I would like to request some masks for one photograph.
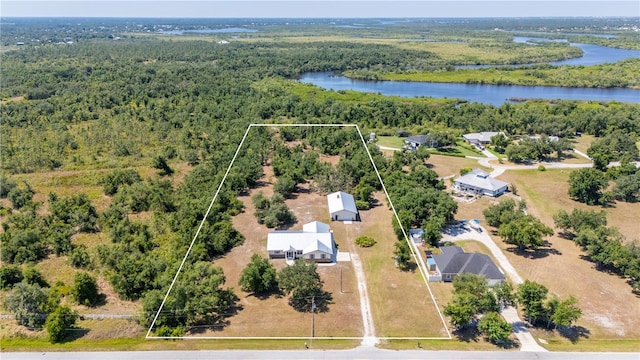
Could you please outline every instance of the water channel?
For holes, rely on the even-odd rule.
[[[592,88],[574,88],[535,86],[491,85],[452,83],[440,83],[393,81],[375,81],[351,79],[329,72],[303,74],[299,80],[304,83],[310,83],[323,88],[336,91],[341,90],[352,90],[362,92],[378,93],[389,96],[413,97],[456,98],[499,106],[511,99],[549,99],[582,100],[631,102],[640,103],[640,90],[621,88],[602,89]]]
[[[613,101],[640,103],[640,90],[624,88],[610,88],[606,89],[590,88],[576,88],[544,86],[488,85],[481,84],[441,83],[396,81],[375,81],[350,79],[335,73],[327,72],[303,74],[299,80],[304,83],[310,83],[326,89],[339,90],[352,90],[362,92],[378,93],[389,96],[413,97],[454,98],[500,106],[511,99],[549,99],[607,101]],[[619,61],[629,58],[640,58],[640,51],[619,49],[589,44],[571,44],[580,47],[584,53],[583,57],[549,63],[553,65],[581,65],[588,66]],[[514,42],[525,42],[535,46],[531,41],[551,41],[547,39],[526,37],[514,37]],[[478,67],[486,67],[486,65],[479,65]],[[554,41],[567,41],[562,39]]]

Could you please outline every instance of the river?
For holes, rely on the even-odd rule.
[[[350,79],[330,72],[308,73],[302,75],[300,82],[310,83],[326,89],[339,90],[352,90],[356,91],[378,93],[389,96],[413,97],[454,98],[500,106],[511,99],[549,99],[607,101],[613,101],[640,103],[640,90],[621,88],[598,89],[594,88],[578,88],[538,86],[491,85],[452,83],[439,83],[396,81],[375,81]],[[619,49],[590,44],[571,43],[572,46],[580,47],[584,53],[583,57],[548,63],[552,65],[581,65],[588,66],[607,63],[613,63],[629,58],[640,58],[640,51]],[[530,44],[535,47],[535,41],[568,41],[565,39],[556,39],[552,40],[541,38],[515,36],[514,42]],[[492,65],[476,65],[460,67],[488,67]]]
[[[352,90],[362,92],[378,93],[389,96],[412,97],[455,98],[499,106],[513,98],[524,99],[549,99],[582,100],[631,102],[640,103],[640,90],[621,88],[602,89],[592,88],[575,88],[536,86],[493,85],[450,83],[410,82],[402,81],[373,81],[352,79],[329,72],[303,74],[299,80],[304,83],[310,83],[323,88],[336,91],[341,90]]]

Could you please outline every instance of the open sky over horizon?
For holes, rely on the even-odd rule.
[[[111,0],[3,0],[0,4],[0,16],[5,17],[116,17],[181,18],[407,18],[454,17],[640,17],[640,1],[564,0],[559,1],[547,0],[532,1],[528,0],[494,1],[478,0],[404,0],[398,1],[360,0],[332,1],[310,0],[237,0],[233,1],[211,0],[135,0],[131,1]]]

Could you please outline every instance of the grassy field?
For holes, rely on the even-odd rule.
[[[473,169],[478,168],[485,170],[490,170],[479,165],[476,159],[455,157],[440,155],[431,155],[427,162],[431,169],[435,171],[440,177],[455,176],[459,176],[462,168],[468,167]]]
[[[348,103],[359,104],[366,104],[372,102],[383,100],[387,101],[390,100],[405,103],[417,103],[428,104],[434,106],[445,104],[458,103],[458,99],[430,98],[425,97],[419,98],[411,98],[395,96],[387,96],[379,94],[348,90],[330,91],[325,90],[312,84],[302,83],[292,80],[268,78],[253,83],[252,87],[257,90],[267,93],[272,89],[280,91],[283,88],[304,100],[308,100],[313,99],[319,102],[331,100]]]
[[[489,232],[493,239],[523,278],[541,283],[549,288],[550,294],[565,298],[573,294],[578,300],[578,306],[583,310],[583,317],[575,324],[585,330],[585,336],[571,339],[562,336],[556,331],[534,329],[534,336],[548,342],[543,346],[555,351],[640,351],[638,340],[640,333],[636,325],[640,319],[640,299],[632,293],[630,287],[625,280],[615,275],[596,270],[594,264],[582,258],[583,252],[574,244],[555,235],[548,238],[550,249],[542,249],[535,254],[525,256],[515,252],[512,246],[505,244],[496,234]],[[516,184],[523,199],[527,203],[529,212],[540,219],[546,224],[553,227],[552,214],[561,209],[570,211],[574,208],[601,210],[597,207],[590,207],[570,200],[567,195],[569,170],[549,170],[542,172],[532,171],[508,171],[501,175],[501,179]],[[637,222],[634,218],[640,209],[638,204],[617,203],[615,207],[606,209],[609,225],[619,227],[628,239],[637,238]],[[483,197],[472,203],[459,203],[456,219],[480,219],[481,224],[484,218],[481,210],[502,200]],[[463,246],[474,251],[472,242]],[[474,250],[483,252],[482,248]]]
[[[543,250],[532,256],[519,255],[501,241],[499,237],[493,236],[494,240],[503,250],[510,261],[523,277],[543,284],[549,288],[551,294],[555,294],[563,298],[573,295],[577,297],[579,306],[583,312],[583,317],[576,324],[588,330],[588,336],[579,340],[588,344],[593,339],[603,344],[609,344],[604,340],[612,340],[611,344],[618,344],[613,340],[628,340],[640,338],[640,329],[636,326],[640,321],[640,299],[632,293],[630,287],[625,280],[617,276],[596,270],[593,263],[582,258],[584,254],[574,243],[554,235],[548,238],[551,250]],[[522,197],[528,203],[528,211],[546,224],[553,227],[552,215],[560,209],[570,211],[574,208],[600,210],[600,207],[590,207],[569,199],[567,193],[568,186],[567,181],[570,171],[564,170],[548,170],[543,172],[535,171],[508,171],[500,177],[504,180],[516,184]],[[606,208],[609,226],[617,227],[629,239],[637,239],[637,215],[640,208],[640,204],[616,203],[614,207]],[[569,342],[567,349],[574,349]],[[565,342],[560,342],[555,345],[559,347]]]
[[[362,221],[351,225],[341,224],[336,229],[344,228],[350,243],[359,235],[368,235],[377,240],[377,244],[370,248],[362,248],[352,247],[357,253],[363,263],[366,276],[367,285],[375,326],[376,335],[382,337],[440,337],[447,336],[425,284],[418,271],[400,271],[395,265],[393,257],[394,244],[397,240],[391,226],[391,220],[392,212],[387,208],[386,203],[381,193],[376,193],[375,197],[379,200],[380,205],[361,213]]]
[[[377,136],[377,140],[376,144],[382,146],[391,147],[400,149],[403,147],[404,143],[404,139],[400,137],[394,136]]]

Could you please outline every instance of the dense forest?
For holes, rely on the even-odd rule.
[[[365,44],[339,40],[282,42],[274,41],[234,41],[226,45],[205,39],[184,41],[146,36],[133,22],[105,22],[101,24],[80,23],[70,34],[68,25],[60,24],[48,35],[45,25],[16,25],[3,30],[2,77],[0,116],[0,195],[2,199],[2,264],[36,263],[48,256],[69,256],[71,266],[82,269],[101,269],[121,300],[142,300],[142,323],[149,325],[151,309],[157,309],[197,228],[207,212],[213,189],[217,189],[249,123],[355,123],[368,132],[393,133],[398,129],[441,132],[502,131],[510,135],[542,134],[569,137],[582,133],[604,138],[623,133],[636,140],[640,130],[640,108],[639,104],[563,101],[492,105],[428,99],[397,99],[368,94],[355,101],[347,94],[324,91],[294,81],[301,73],[318,71],[377,71],[381,69],[443,69],[452,64],[433,52],[384,44]],[[234,311],[236,296],[225,283],[224,272],[211,261],[243,242],[243,236],[230,222],[243,208],[236,195],[254,186],[268,160],[273,164],[284,198],[301,182],[314,181],[323,194],[339,188],[352,189],[364,209],[370,204],[372,192],[380,189],[379,181],[361,170],[371,165],[355,132],[317,129],[273,131],[264,127],[252,129],[200,233],[201,241],[190,251],[191,268],[176,285],[176,300],[166,306],[174,312],[159,322],[160,334],[181,334],[191,325],[221,322]],[[444,185],[425,164],[428,154],[399,154],[389,160],[370,147],[405,228],[424,227],[428,242],[436,244],[440,229],[456,212],[456,203],[442,191]],[[46,201],[35,201],[32,186],[17,175],[53,171],[91,171],[87,184],[102,186],[101,194],[80,193],[67,197],[49,194]],[[319,154],[342,156],[338,166],[321,165],[313,156],[283,145],[285,141],[299,140]],[[53,289],[44,294],[45,283],[23,288],[50,302],[38,312],[59,311],[60,294]],[[90,249],[71,240],[76,233],[105,233],[110,242]],[[187,163],[190,171],[180,183],[170,175],[177,163]],[[10,288],[19,282],[16,268],[9,269],[1,288]],[[434,36],[451,37],[454,30],[434,25]],[[109,197],[107,209],[97,210],[92,201],[101,196]],[[146,223],[135,221],[135,213],[152,212],[152,220]],[[9,44],[19,37],[41,40],[18,47]],[[147,178],[136,169],[144,166],[158,170]],[[392,37],[407,31],[403,24],[386,35]],[[195,284],[189,280],[206,276],[210,281]],[[470,29],[455,36],[476,37]],[[71,36],[73,44],[54,44]],[[607,160],[618,160],[608,151]],[[183,308],[198,310],[186,315]]]

